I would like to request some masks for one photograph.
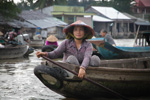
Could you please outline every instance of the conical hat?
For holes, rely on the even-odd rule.
[[[54,35],[50,35],[46,40],[50,42],[55,42],[59,40],[54,36]]]
[[[3,35],[3,34],[0,30],[0,36]]]
[[[87,31],[86,34],[89,34],[89,38],[93,38],[91,37],[95,35],[95,34],[94,30],[88,25],[83,22],[84,21],[79,20],[75,22],[70,25],[63,30],[63,34],[64,32],[67,36],[68,33],[72,33],[74,25],[75,26],[82,26],[86,27]]]

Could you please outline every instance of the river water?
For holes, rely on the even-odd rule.
[[[66,98],[52,91],[42,84],[36,76],[34,75],[33,70],[35,67],[41,63],[43,59],[41,57],[40,59],[36,57],[35,53],[36,51],[28,56],[30,57],[28,58],[21,58],[5,60],[0,60],[0,100],[77,100],[79,99],[71,98]],[[132,46],[134,41],[133,39],[117,39],[115,41],[118,46]],[[150,100],[150,98],[144,97],[141,98],[134,98],[134,100]],[[100,98],[98,98],[96,99],[93,100],[115,100],[117,99]],[[57,43],[59,44],[62,42],[60,41]]]

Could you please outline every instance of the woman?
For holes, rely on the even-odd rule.
[[[42,52],[48,52],[52,51],[56,48],[58,47],[58,42],[57,44],[58,39],[53,35],[50,35],[46,40],[45,46],[42,47]]]
[[[90,65],[91,66],[99,66],[100,62],[100,61],[99,57],[95,56],[96,55],[92,56],[93,48],[91,43],[86,41],[86,39],[90,39],[95,34],[93,29],[89,26],[87,25],[83,22],[79,20],[72,24],[67,27],[63,30],[66,35],[66,38],[54,51],[50,52],[39,52],[39,51],[36,53],[37,57],[46,56],[52,59],[57,58],[62,54],[64,53],[63,60],[65,62],[67,62],[73,64],[80,65],[78,76],[78,77],[82,79],[85,76],[86,72],[85,72],[87,67]],[[41,68],[39,65],[37,69],[36,67],[34,71],[36,75],[38,71],[42,69]],[[71,75],[68,72],[66,73],[69,75]]]
[[[53,45],[58,46],[58,42],[57,44],[58,39],[53,35],[50,35],[46,40],[45,46],[46,45]]]

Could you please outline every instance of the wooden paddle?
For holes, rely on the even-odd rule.
[[[106,90],[113,95],[124,100],[129,100],[129,99],[122,95],[106,87],[101,84],[94,81],[88,78],[84,77],[83,79],[84,79],[89,82],[90,82],[95,85],[97,85],[97,86],[102,88]],[[57,63],[45,56],[42,56],[43,58],[52,63],[70,72],[73,73],[73,74],[78,76],[79,75],[75,72],[66,68],[63,66]]]

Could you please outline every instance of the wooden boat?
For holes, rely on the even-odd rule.
[[[31,40],[30,46],[34,48],[42,48],[44,44],[44,40]]]
[[[29,57],[30,54],[34,52],[34,48],[30,47],[29,46],[27,52],[22,56],[25,58]]]
[[[55,45],[44,45],[42,48],[42,52],[50,52],[57,48],[57,46]]]
[[[14,58],[23,57],[23,56],[27,51],[28,50],[27,45],[19,45],[15,46],[8,46],[7,48],[7,46],[4,48],[0,48],[0,59],[7,59]]]
[[[109,43],[105,42],[103,38],[95,38],[87,40],[90,41],[93,45],[94,48],[97,49],[97,50],[100,54],[102,57],[102,58],[107,59],[116,59],[131,58],[146,57],[150,57],[150,46],[145,46],[141,47],[143,46],[130,47],[114,46],[110,45]]]
[[[123,59],[105,60],[101,60],[101,65],[98,67],[91,67],[89,66],[86,71],[86,77],[94,81],[103,85],[108,88],[113,90],[121,94],[122,95],[130,97],[137,96],[148,96],[150,91],[150,64],[150,57],[145,57],[143,58],[139,58]],[[60,71],[57,70],[56,72],[52,71],[47,72],[47,69],[43,69],[40,76],[41,76],[40,80],[50,89],[56,92],[57,93],[62,95],[66,97],[73,97],[78,98],[85,97],[83,98],[103,97],[113,97],[113,95],[108,93],[105,89],[98,87],[91,83],[86,81],[87,80],[82,80],[75,76],[73,78],[69,79],[64,79],[60,77],[60,78],[57,76],[63,76]],[[74,65],[60,62],[57,62],[65,67],[70,69],[70,70],[78,72],[78,70],[79,66]],[[55,66],[53,64],[49,62],[48,65],[53,66]]]

